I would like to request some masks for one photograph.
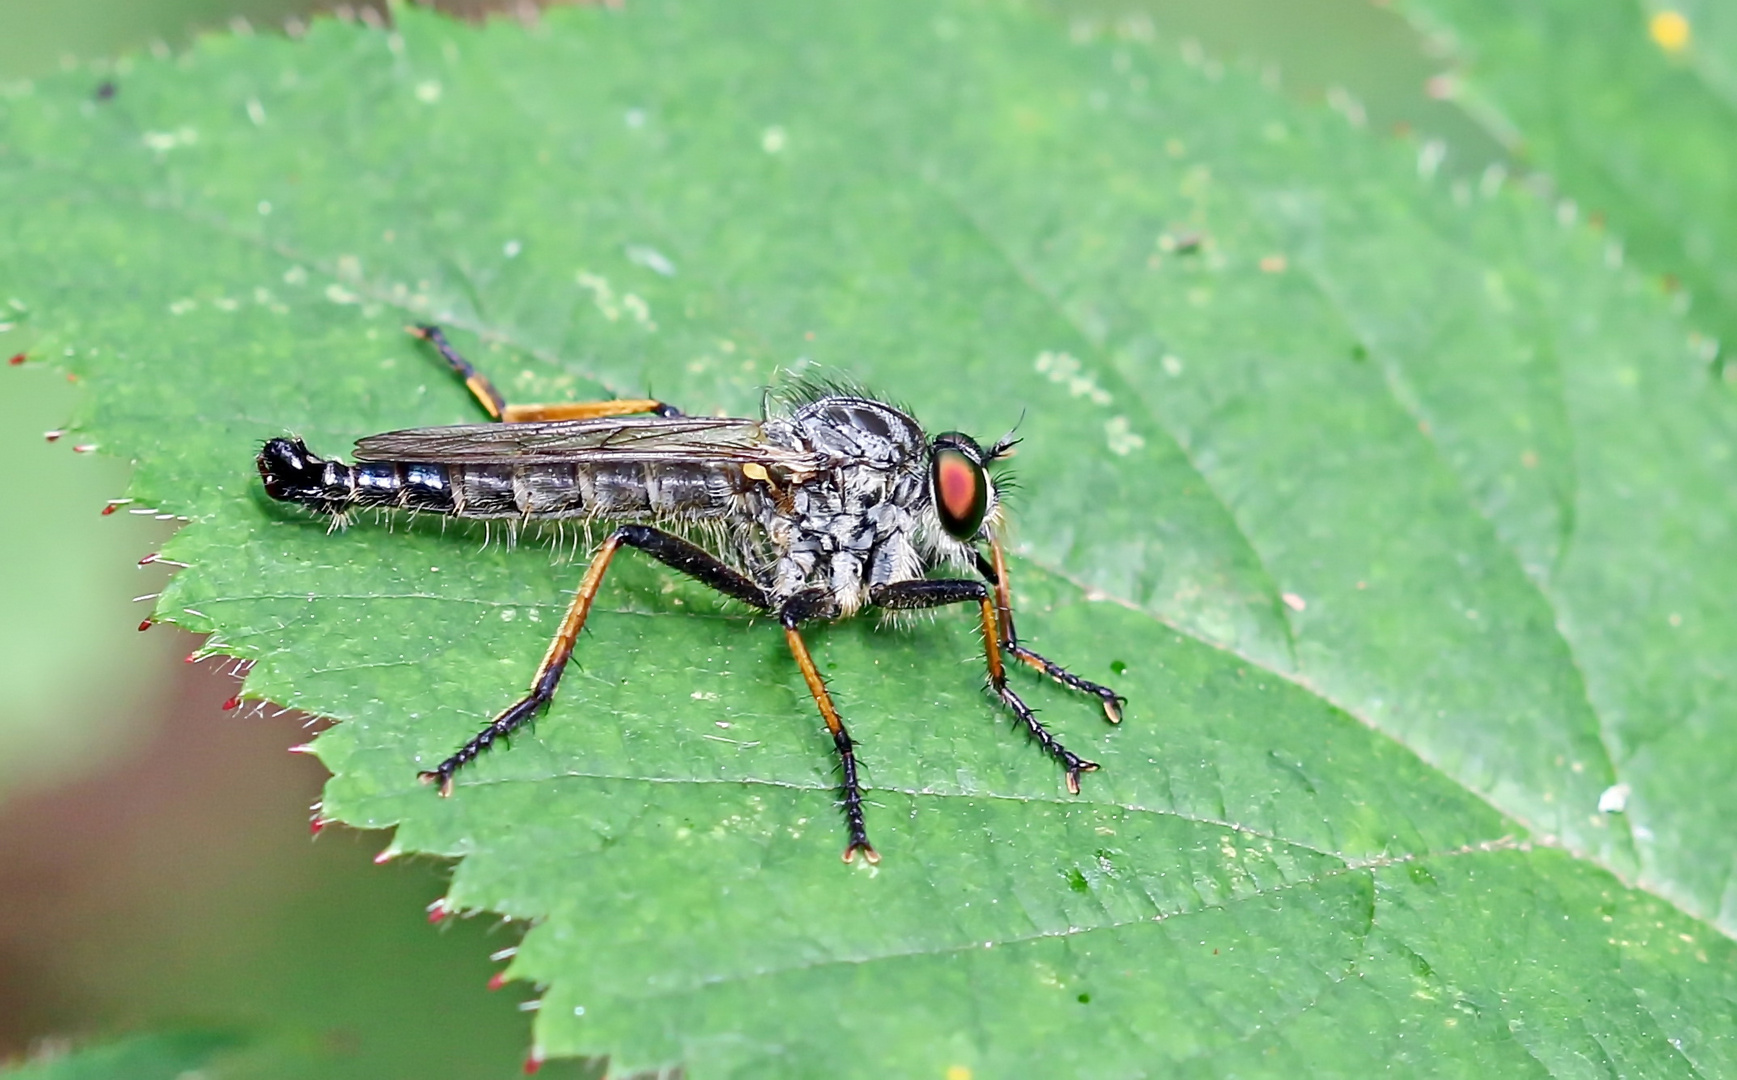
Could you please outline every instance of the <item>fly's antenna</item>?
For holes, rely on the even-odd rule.
[[[1004,458],[1014,456],[1016,446],[1023,440],[1015,436],[1017,431],[1024,421],[1027,412],[1022,408],[1021,415],[1011,430],[987,450],[985,464]]]

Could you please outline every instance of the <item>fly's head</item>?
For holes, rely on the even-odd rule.
[[[1011,452],[1014,440],[1006,438],[985,450],[971,437],[958,432],[946,432],[935,437],[928,446],[928,507],[932,520],[927,531],[938,553],[948,560],[971,566],[976,543],[993,538],[1001,525],[1000,499],[988,466]]]

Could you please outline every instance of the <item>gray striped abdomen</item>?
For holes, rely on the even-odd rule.
[[[525,465],[447,465],[452,506],[446,512],[464,518],[554,518],[575,516],[617,518],[673,516],[692,518],[723,516],[747,483],[738,466],[724,463],[689,461],[586,462]]]
[[[373,461],[350,464],[316,457],[298,440],[270,440],[257,459],[270,497],[300,503],[320,513],[343,514],[361,508],[401,509],[480,519],[518,519],[578,517],[649,519],[667,516],[692,519],[725,516],[749,485],[738,464],[689,460],[575,462],[520,465]]]

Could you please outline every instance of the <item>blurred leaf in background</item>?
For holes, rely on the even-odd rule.
[[[1608,220],[1615,249],[1686,289],[1702,334],[1695,347],[1704,361],[1737,382],[1737,370],[1724,363],[1720,352],[1737,346],[1737,103],[1737,8],[1712,0],[1633,3],[1629,0],[1550,0],[1521,4],[1490,3],[1485,0],[1405,0],[1399,5],[1431,39],[1446,68],[1436,82],[1442,97],[1455,97],[1527,167],[1542,171],[1563,199],[1561,212]]]
[[[151,44],[183,46],[198,29],[217,30],[240,18],[267,27],[279,25],[285,17],[304,14],[318,5],[305,0],[59,0],[52,4],[9,0],[0,9],[0,70],[11,77],[40,75],[85,59],[141,50]]]
[[[0,801],[109,764],[138,745],[136,717],[162,689],[166,642],[142,639],[133,628],[149,613],[149,604],[130,604],[131,596],[160,588],[163,573],[140,573],[135,564],[169,532],[159,523],[101,518],[107,499],[120,496],[126,487],[128,468],[111,458],[72,453],[70,443],[48,444],[42,434],[64,422],[78,394],[57,372],[3,370],[7,388],[0,395],[0,498],[9,509],[0,526],[0,564],[8,568],[0,616]]]
[[[10,1068],[0,1067],[0,1076],[8,1080],[179,1080],[191,1074],[220,1075],[208,1071],[214,1059],[239,1042],[232,1034],[207,1032],[175,1032],[135,1036],[108,1044],[53,1052],[36,1061]]]

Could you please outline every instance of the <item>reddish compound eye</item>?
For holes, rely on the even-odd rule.
[[[975,537],[982,523],[987,508],[988,486],[982,467],[962,449],[944,445],[936,448],[932,455],[931,488],[937,513],[945,530],[957,540],[967,541]]]

